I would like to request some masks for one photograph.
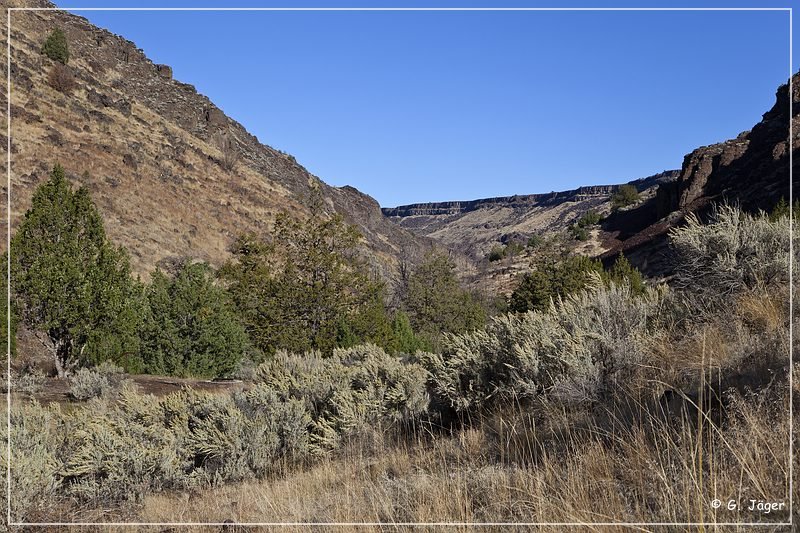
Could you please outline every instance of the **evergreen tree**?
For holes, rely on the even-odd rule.
[[[533,270],[523,275],[518,286],[512,293],[509,304],[509,311],[521,313],[533,310],[545,310],[549,305],[551,299],[568,295],[584,289],[590,281],[593,273],[602,274],[603,268],[600,262],[584,256],[570,256],[565,258],[551,257],[542,258],[535,266]]]
[[[266,241],[250,234],[239,238],[234,247],[235,260],[224,266],[220,274],[226,282],[253,342],[267,354],[282,348],[298,353],[314,350],[331,353],[333,348],[369,340],[383,346],[391,332],[380,285],[367,274],[366,267],[355,252],[361,237],[354,226],[347,225],[339,214],[329,218],[313,217],[305,221],[297,221],[284,212],[277,217],[271,238]]]
[[[101,217],[85,188],[73,191],[61,166],[56,164],[48,181],[41,185],[34,194],[31,207],[26,213],[11,243],[11,266],[13,295],[23,321],[33,330],[44,334],[52,351],[59,375],[64,376],[74,365],[96,363],[109,359],[129,369],[135,369],[138,359],[138,341],[135,332],[141,314],[136,285],[131,278],[128,258],[124,249],[113,246],[107,239]]]
[[[249,345],[246,333],[225,290],[214,284],[213,272],[209,266],[203,263],[181,265],[174,278],[170,278],[160,270],[156,270],[146,291],[148,308],[140,330],[144,368],[148,373],[200,377],[216,377],[230,374],[246,352]]]
[[[435,346],[442,333],[460,333],[480,328],[486,323],[486,313],[480,302],[469,292],[461,287],[455,272],[455,264],[444,254],[432,252],[427,255],[421,264],[416,267],[409,277],[407,290],[403,308],[407,312],[414,330],[425,337]]]
[[[8,285],[6,277],[7,273],[8,258],[8,254],[4,253],[0,262],[0,276],[2,276],[2,289],[0,292],[0,304],[3,309],[0,326],[0,353],[7,355],[10,353],[12,359],[16,354],[16,337],[19,318],[13,298],[9,309],[8,302]],[[9,337],[10,339],[10,350],[9,347]]]
[[[790,209],[789,205],[784,197],[782,196],[769,215],[769,221],[775,222],[784,217],[788,217],[790,213]],[[796,199],[791,209],[792,215],[795,222],[800,218],[800,199]]]
[[[624,255],[620,254],[610,269],[606,272],[599,260],[577,255],[564,257],[554,255],[541,258],[533,265],[533,269],[522,276],[518,285],[512,294],[509,303],[509,311],[521,313],[533,310],[547,310],[551,300],[576,293],[587,288],[593,279],[598,275],[604,283],[629,284],[634,294],[643,294],[645,289],[643,278],[640,272],[632,266]]]
[[[612,282],[616,284],[629,284],[633,294],[644,295],[645,287],[641,272],[630,264],[629,260],[621,252],[608,272],[605,273],[604,278],[607,283]]]
[[[630,184],[623,184],[612,194],[611,198],[612,208],[616,210],[622,207],[632,205],[639,201],[640,197],[639,193],[635,186]]]
[[[392,322],[393,339],[388,351],[394,354],[414,354],[420,350],[431,350],[432,348],[428,342],[414,333],[409,317],[404,311],[401,310],[396,313]]]
[[[69,50],[66,36],[62,29],[56,27],[48,36],[42,47],[42,53],[54,61],[66,65],[69,60]]]

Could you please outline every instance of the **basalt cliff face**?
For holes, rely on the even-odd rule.
[[[390,279],[401,261],[412,262],[434,245],[430,240],[411,233],[386,219],[375,200],[351,187],[331,187],[310,173],[291,156],[263,144],[189,84],[173,79],[171,67],[153,64],[134,43],[93,25],[81,17],[57,10],[53,11],[13,11],[11,15],[11,224],[14,229],[29,206],[33,192],[59,161],[73,182],[88,187],[104,218],[110,238],[129,249],[135,271],[146,275],[156,264],[176,258],[191,257],[219,265],[229,257],[228,247],[236,236],[246,231],[268,232],[276,215],[285,210],[299,217],[311,216],[312,198],[322,199],[322,211],[341,214],[360,229],[365,238],[365,253],[376,270]],[[69,69],[76,81],[75,90],[66,93],[55,90],[47,80],[54,63],[39,52],[46,37],[57,26],[65,31],[70,47]],[[23,2],[7,0],[3,4],[12,7],[55,7],[46,1]],[[7,74],[5,56],[0,64],[3,80]],[[6,106],[6,86],[2,83],[3,110]],[[7,139],[3,133],[0,143],[5,148]]]
[[[782,198],[789,199],[790,165],[792,169],[791,175],[797,175],[798,167],[797,147],[800,134],[800,74],[795,74],[789,82],[778,88],[774,105],[753,128],[728,141],[698,148],[685,156],[681,170],[676,180],[660,186],[654,198],[632,210],[616,213],[604,222],[605,244],[608,249],[604,256],[608,261],[622,250],[638,267],[652,274],[669,274],[672,268],[667,246],[667,236],[670,228],[682,223],[688,213],[697,213],[701,218],[707,216],[715,204],[726,203],[738,205],[748,211],[769,210]],[[790,123],[792,136],[790,141]]]

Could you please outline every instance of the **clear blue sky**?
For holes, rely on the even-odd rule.
[[[384,206],[427,201],[456,200],[560,190],[588,184],[619,183],[680,166],[684,155],[694,148],[728,139],[755,124],[773,104],[775,89],[789,77],[788,12],[108,12],[84,12],[80,15],[135,42],[153,61],[172,65],[176,79],[192,84],[265,143],[291,153],[312,172],[332,185],[352,185],[376,198]],[[91,0],[60,1],[60,6],[105,7],[146,4]],[[343,2],[323,5],[412,6],[408,2]],[[215,6],[232,4],[198,0],[158,4],[164,6]],[[730,1],[716,6],[792,6],[790,2],[766,4]],[[244,2],[236,6],[301,5],[288,2]],[[436,3],[440,6],[490,5],[467,0]],[[622,1],[607,6],[657,5]],[[510,2],[503,6],[535,5]]]

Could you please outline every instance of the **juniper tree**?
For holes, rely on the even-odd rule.
[[[208,265],[201,263],[181,265],[173,279],[159,270],[155,271],[146,290],[147,310],[140,328],[142,360],[147,373],[184,376],[207,377],[223,376],[232,372],[250,346],[246,333],[225,290],[214,284],[213,272]]]
[[[42,47],[42,53],[51,59],[64,65],[68,64],[69,58],[69,49],[67,39],[65,34],[61,28],[55,28],[49,34]]]
[[[59,375],[64,376],[74,365],[97,363],[109,358],[131,370],[137,365],[138,343],[135,333],[141,309],[137,295],[137,287],[131,278],[128,258],[124,249],[113,245],[106,236],[101,216],[84,187],[73,190],[66,178],[63,168],[57,164],[46,182],[39,187],[34,194],[31,207],[26,213],[11,243],[11,270],[13,295],[24,323],[35,332],[50,349]]]
[[[1,283],[3,288],[0,291],[0,306],[2,306],[3,311],[0,317],[0,353],[6,355],[10,354],[12,358],[16,355],[16,337],[18,322],[18,314],[15,308],[14,302],[12,299],[9,306],[7,277],[8,255],[6,252],[0,260],[0,275],[3,279]]]
[[[549,306],[551,299],[574,293],[585,288],[591,279],[592,273],[602,274],[603,268],[600,262],[584,256],[572,256],[564,258],[554,256],[541,258],[538,262],[534,264],[533,269],[522,276],[517,287],[512,293],[509,304],[509,309],[513,312],[521,313],[533,310],[544,310]]]
[[[630,184],[623,184],[612,194],[611,198],[612,208],[616,210],[622,207],[632,205],[639,201],[640,197],[639,193],[635,186]]]
[[[334,347],[368,341],[381,343],[390,330],[380,287],[371,277],[356,252],[361,236],[355,227],[347,224],[339,214],[329,218],[318,216],[302,221],[294,219],[286,212],[277,217],[272,233],[265,239],[251,234],[240,236],[233,248],[235,260],[225,265],[219,274],[226,282],[254,344],[266,353],[273,353],[280,348],[300,353],[316,349],[330,354]]]
[[[486,313],[483,307],[473,294],[461,287],[455,271],[455,265],[450,258],[443,254],[434,252],[428,254],[409,276],[406,296],[403,306],[409,317],[414,330],[436,344],[442,333],[460,333],[476,329],[482,326],[486,320]]]

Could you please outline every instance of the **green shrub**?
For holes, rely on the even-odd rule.
[[[320,204],[311,209],[318,215],[300,222],[287,213],[278,214],[272,234],[266,239],[252,235],[242,235],[234,245],[235,261],[228,262],[220,271],[220,276],[226,283],[249,335],[256,347],[269,355],[280,349],[301,353],[316,349],[328,354],[336,347],[371,340],[385,345],[391,329],[383,298],[383,287],[373,279],[357,251],[362,238],[356,227],[345,223],[340,215],[324,218]]]
[[[400,310],[395,315],[392,322],[393,338],[392,343],[389,348],[390,353],[395,354],[414,354],[420,350],[430,349],[429,343],[423,338],[415,334],[408,316],[404,311]]]
[[[43,44],[41,51],[42,53],[52,60],[65,65],[69,62],[69,49],[67,39],[65,34],[61,28],[54,28],[51,32]]]
[[[541,246],[545,243],[546,239],[540,235],[535,234],[530,236],[527,242],[527,247],[532,248],[537,248]]]
[[[17,331],[19,323],[19,314],[16,308],[16,300],[12,297],[10,309],[6,303],[8,300],[8,285],[5,281],[0,283],[0,306],[3,310],[0,314],[0,354],[10,355],[12,359],[16,356],[17,335]],[[7,268],[8,254],[4,252],[0,258],[0,271],[7,272]]]
[[[638,202],[640,198],[639,192],[635,186],[630,184],[625,184],[618,187],[616,191],[612,194],[611,199],[612,209],[618,209],[622,207],[626,207],[634,204]]]
[[[603,270],[601,262],[582,256],[570,256],[566,258],[550,257],[541,258],[534,265],[534,270],[523,275],[517,287],[510,296],[509,311],[520,313],[532,310],[543,310],[548,308],[551,300],[560,296],[563,297],[581,290],[585,288],[591,279],[591,273],[601,273]]]
[[[229,375],[248,351],[249,343],[246,333],[225,290],[214,284],[213,273],[208,265],[201,263],[187,264],[180,266],[174,277],[170,278],[159,270],[154,271],[150,285],[146,289],[147,310],[140,327],[142,361],[146,371],[154,374],[203,377],[213,377]]]
[[[500,246],[494,246],[491,250],[487,257],[490,262],[495,262],[501,260],[505,257],[505,249]]]
[[[602,219],[601,215],[594,210],[590,210],[587,212],[578,219],[577,224],[578,227],[583,228],[595,225],[599,223]]]
[[[771,222],[777,222],[780,218],[789,217],[790,210],[795,221],[800,220],[800,199],[795,199],[794,203],[791,209],[791,211],[785,198],[782,196],[768,216]]]
[[[404,291],[405,297],[402,303],[402,308],[408,315],[415,332],[426,338],[435,346],[442,333],[459,333],[476,329],[482,326],[486,320],[486,312],[480,301],[470,292],[462,287],[456,275],[454,262],[444,254],[432,252],[428,254],[420,264],[411,273]]]
[[[585,228],[578,225],[571,225],[569,228],[569,232],[574,239],[581,241],[587,241],[589,238],[589,233]]]
[[[612,266],[608,271],[604,273],[604,278],[607,283],[624,284],[628,284],[633,294],[643,294],[645,290],[645,284],[641,272],[630,264],[629,260],[621,252]]]

